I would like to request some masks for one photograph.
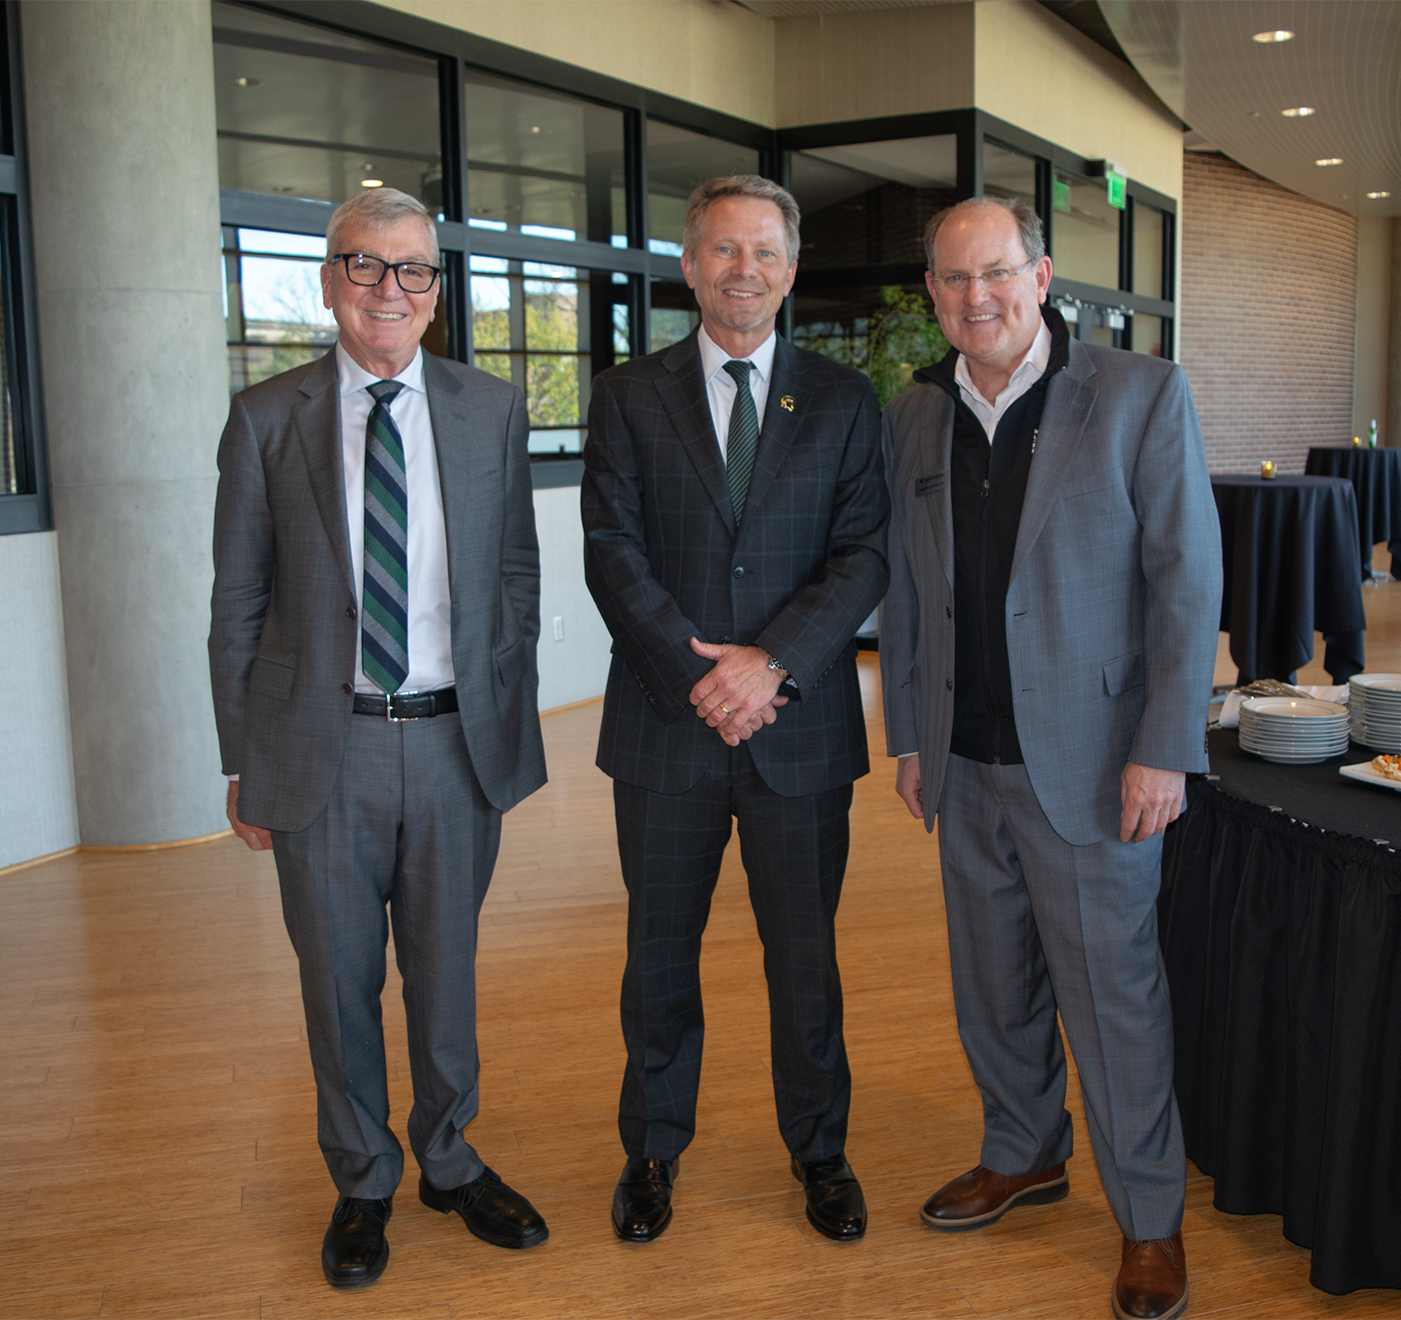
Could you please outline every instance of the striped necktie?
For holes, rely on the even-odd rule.
[[[755,460],[760,430],[756,407],[749,381],[749,374],[755,364],[747,360],[730,360],[724,364],[724,370],[735,380],[736,394],[729,425],[726,456],[727,477],[737,526],[741,518]]]
[[[362,628],[362,667],[366,676],[390,694],[402,687],[408,673],[407,632],[407,486],[403,441],[390,413],[390,406],[404,386],[396,381],[380,381],[366,388],[375,400],[367,425],[365,454]]]

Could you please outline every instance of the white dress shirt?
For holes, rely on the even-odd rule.
[[[955,378],[964,401],[979,419],[991,444],[997,424],[1010,406],[1028,391],[1044,373],[1048,364],[1051,350],[1051,336],[1044,318],[1030,349],[1013,373],[1007,386],[992,403],[988,402],[973,383],[964,358],[961,353],[956,363]]]
[[[727,460],[728,433],[737,389],[736,381],[723,369],[726,363],[733,360],[729,354],[714,343],[702,325],[697,336],[708,400],[722,460]],[[775,330],[746,360],[754,364],[748,376],[759,422],[762,426],[771,379],[777,338]]]
[[[420,349],[408,367],[394,379],[404,386],[389,409],[404,446],[408,508],[407,551],[408,562],[408,674],[402,691],[427,691],[454,685],[451,649],[449,580],[443,505]],[[336,350],[347,521],[358,611],[363,608],[364,464],[367,421],[374,402],[367,387],[379,380],[360,367],[338,343]],[[363,673],[358,644],[354,684],[356,692],[379,693],[383,690]]]

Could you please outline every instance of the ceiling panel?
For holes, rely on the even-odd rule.
[[[1122,49],[1150,86],[1190,128],[1242,165],[1290,189],[1353,214],[1401,215],[1401,3],[1385,0],[1100,0],[1100,7]],[[1293,40],[1265,45],[1251,40],[1254,33],[1279,29],[1295,32]],[[1313,108],[1313,115],[1288,118],[1280,112],[1301,106]],[[1314,161],[1336,157],[1342,164],[1320,167]],[[1366,192],[1389,191],[1390,198],[1367,199]]]

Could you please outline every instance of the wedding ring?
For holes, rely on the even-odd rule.
[[[729,714],[731,713],[728,707],[722,704],[720,708],[724,713]]]

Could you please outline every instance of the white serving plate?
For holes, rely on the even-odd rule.
[[[1401,780],[1394,780],[1377,772],[1368,761],[1360,764],[1340,766],[1339,773],[1344,776],[1357,781],[1376,785],[1396,791],[1401,791]]]
[[[1296,719],[1315,719],[1327,717],[1347,716],[1348,708],[1343,705],[1314,698],[1268,697],[1251,697],[1241,702],[1241,710],[1256,716]]]

